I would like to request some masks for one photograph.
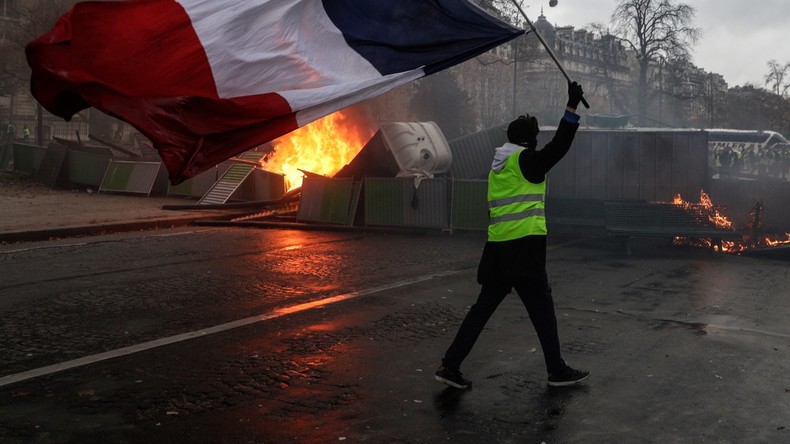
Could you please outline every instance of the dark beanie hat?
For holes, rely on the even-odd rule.
[[[521,145],[527,144],[533,142],[536,138],[539,131],[537,119],[535,117],[523,115],[510,123],[507,130],[507,137],[510,142]]]

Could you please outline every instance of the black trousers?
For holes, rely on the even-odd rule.
[[[550,287],[545,273],[536,276],[519,278],[512,284],[483,284],[477,301],[470,309],[459,328],[455,338],[446,353],[442,361],[444,366],[451,368],[460,368],[461,364],[470,352],[487,322],[505,297],[514,288],[525,306],[541,345],[547,370],[550,374],[564,369],[566,365],[561,356],[555,311]]]

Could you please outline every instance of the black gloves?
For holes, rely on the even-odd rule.
[[[582,99],[583,95],[583,91],[582,87],[575,81],[568,84],[568,98],[567,106],[576,109],[578,105]]]

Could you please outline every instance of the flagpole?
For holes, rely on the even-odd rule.
[[[544,39],[543,37],[528,17],[516,0],[512,0],[513,3],[524,18],[530,29],[537,37],[566,79],[569,84],[573,82],[550,47]],[[584,106],[589,109],[590,107],[586,100],[582,96],[581,101]]]

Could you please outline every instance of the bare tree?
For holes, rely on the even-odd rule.
[[[790,70],[790,63],[785,63],[784,65],[780,65],[776,60],[773,59],[767,62],[769,73],[764,76],[765,86],[769,87],[771,91],[775,94],[783,97],[787,97],[790,87],[790,83],[787,78]]]
[[[701,30],[692,26],[696,10],[691,6],[683,3],[677,4],[670,0],[621,0],[613,14],[614,33],[634,51],[638,64],[639,71],[637,91],[637,109],[641,120],[646,114],[648,106],[648,77],[650,64],[656,62],[662,57],[667,60],[678,59],[690,59],[690,48],[700,38]]]
[[[594,22],[587,25],[586,30],[598,38],[600,43],[597,47],[597,56],[589,62],[591,71],[594,75],[595,82],[590,85],[584,85],[588,96],[604,95],[609,105],[609,113],[627,114],[630,107],[628,102],[632,92],[629,88],[624,88],[618,81],[619,77],[628,75],[628,64],[625,49],[618,38],[612,34],[609,28],[601,23]]]
[[[523,23],[523,19],[512,0],[478,0],[474,2],[488,12],[516,26],[522,26]],[[523,3],[523,0],[516,0],[519,4]]]
[[[786,135],[790,132],[790,103],[782,97],[757,85],[748,84],[732,88],[728,92],[727,105],[723,113],[725,127],[737,129],[764,129],[776,131]]]

